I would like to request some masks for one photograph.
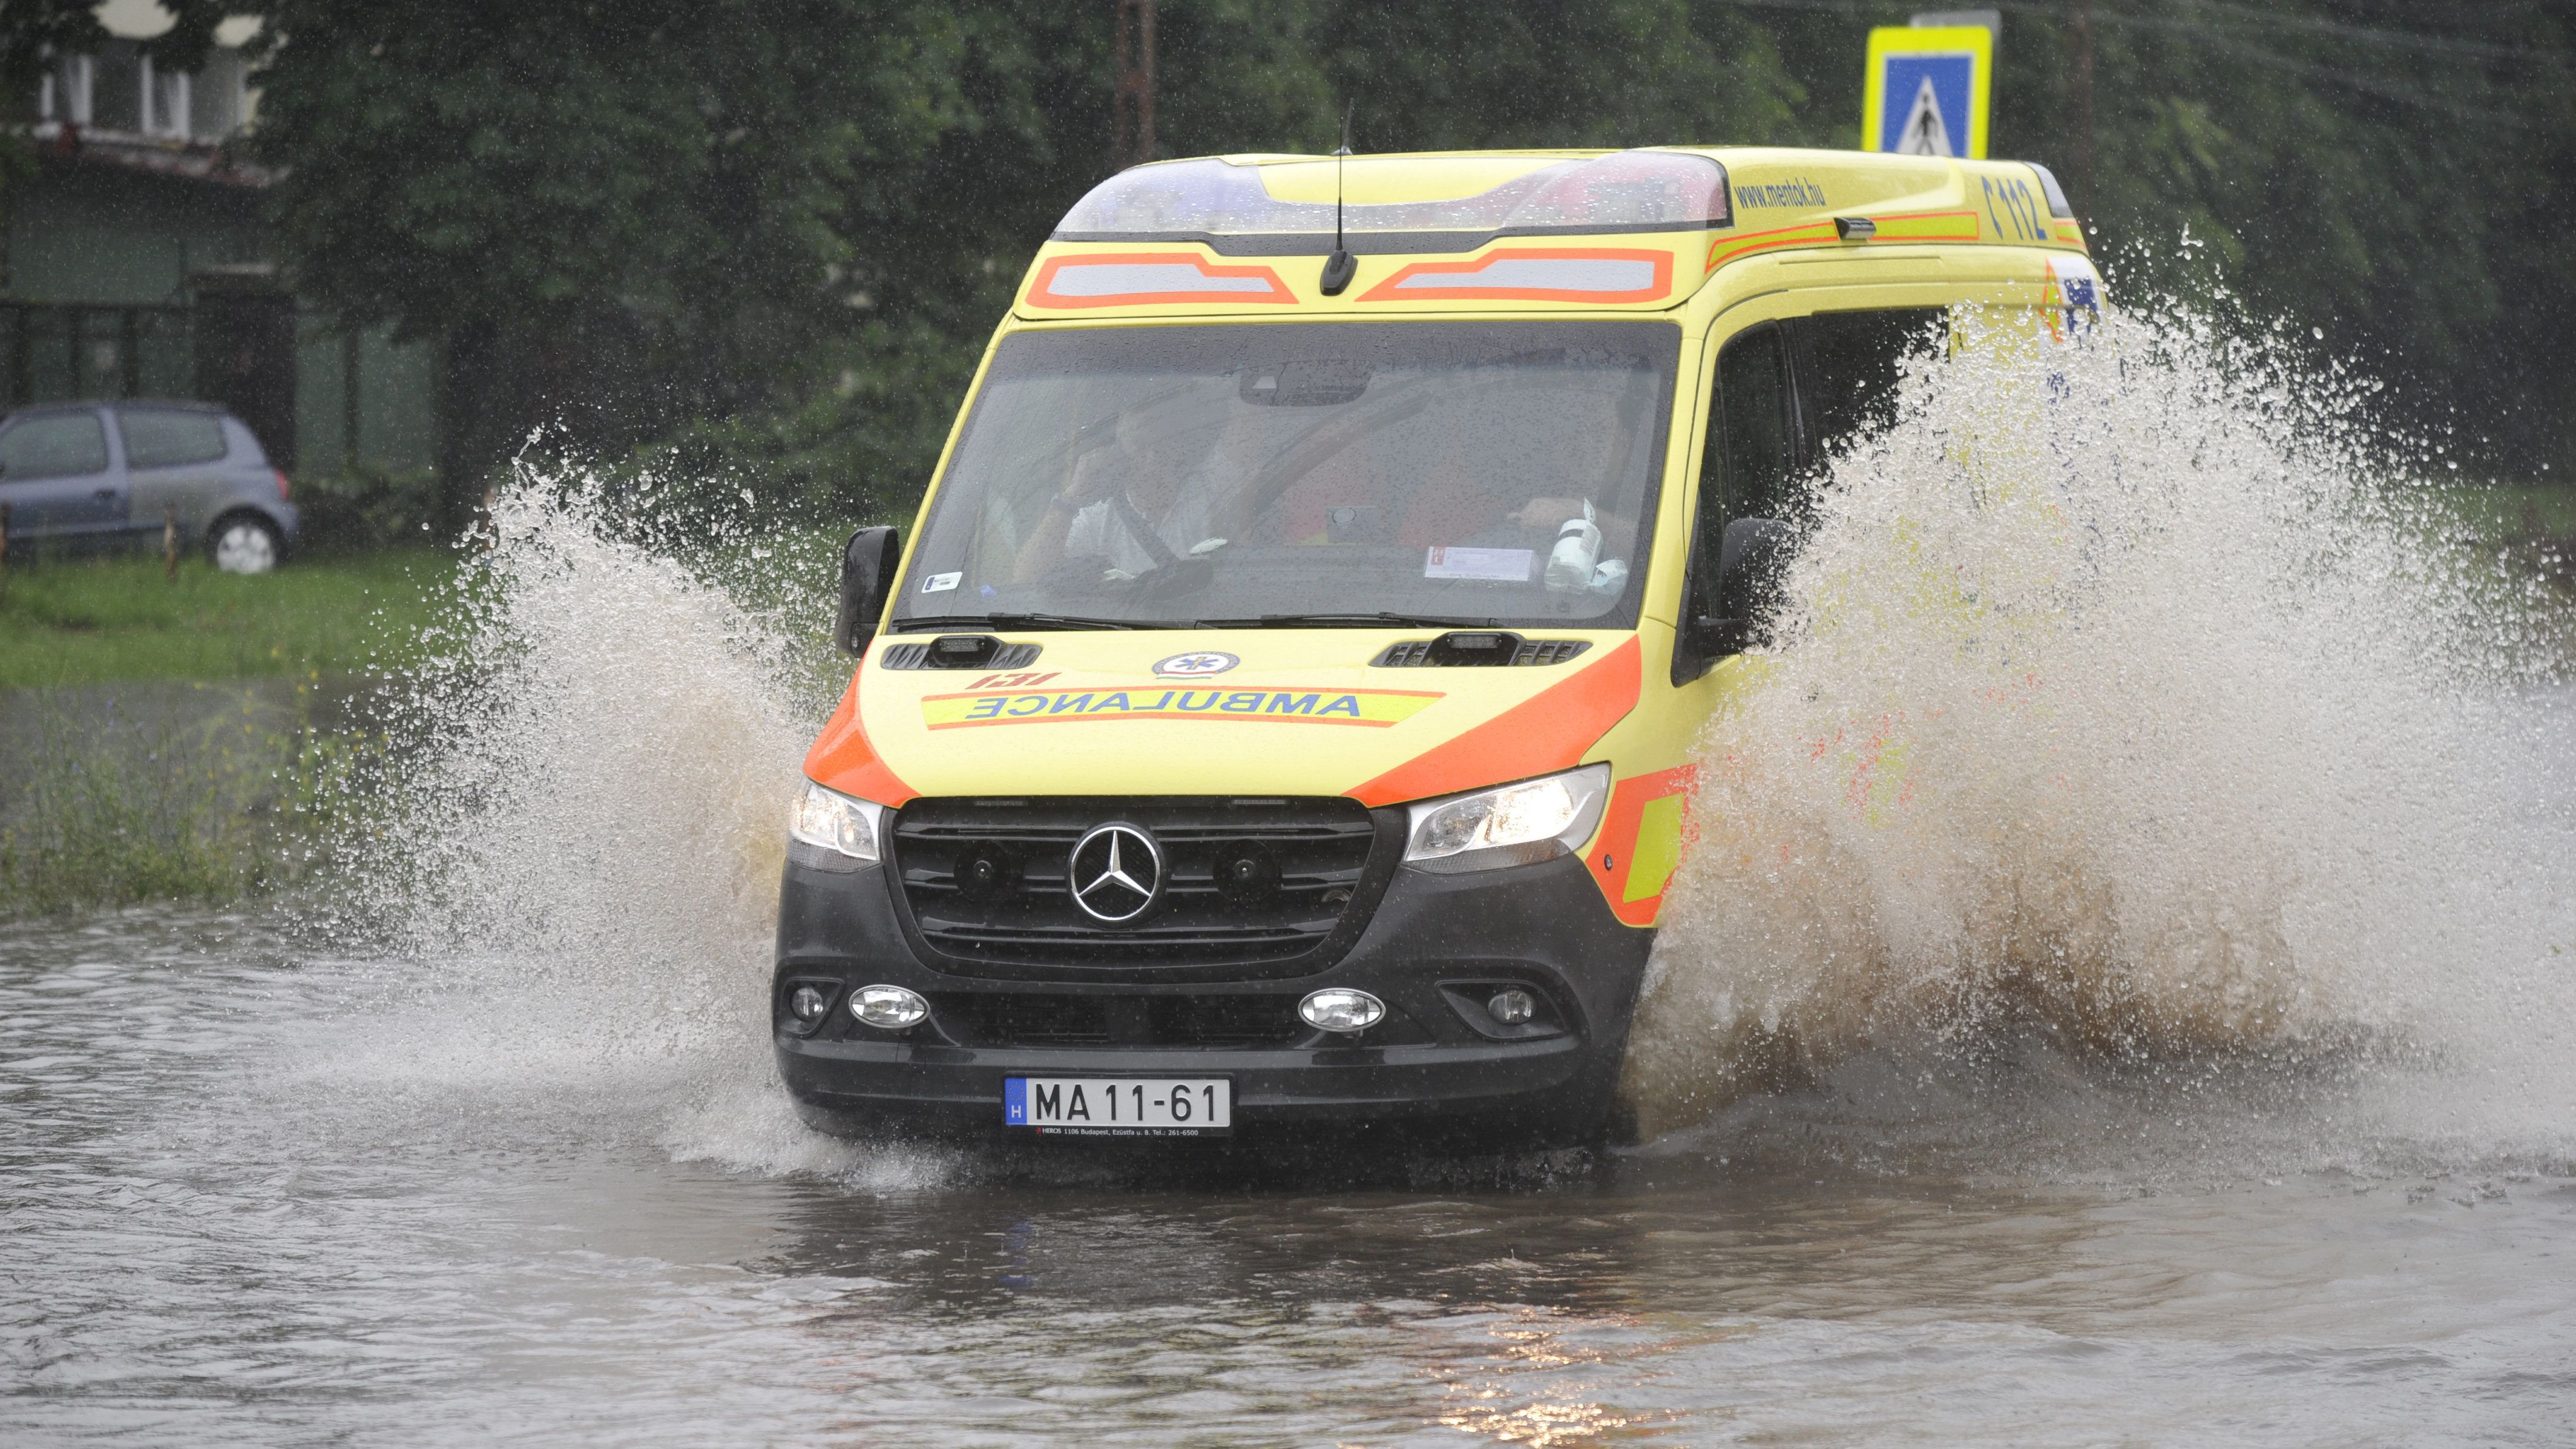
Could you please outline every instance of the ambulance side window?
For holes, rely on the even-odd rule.
[[[1940,345],[1947,314],[1943,308],[1819,313],[1792,321],[1787,326],[1797,379],[1796,409],[1801,426],[1800,471],[1811,486],[1822,469],[1857,436],[1884,429],[1893,422],[1901,359],[1911,352]]]
[[[1699,677],[1715,661],[1693,646],[1689,619],[1715,615],[1717,567],[1726,523],[1741,517],[1780,517],[1792,471],[1792,431],[1783,335],[1777,325],[1763,324],[1734,338],[1719,355],[1704,444],[1692,549],[1685,582],[1685,628],[1673,660],[1672,679],[1677,685]]]
[[[1725,521],[1746,517],[1783,517],[1791,463],[1790,435],[1781,331],[1766,325],[1736,338],[1722,353],[1718,367],[1718,393],[1712,415],[1711,457],[1722,457],[1720,486],[1725,516],[1714,523],[1721,532]]]

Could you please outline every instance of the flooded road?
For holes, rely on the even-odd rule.
[[[783,816],[805,747],[848,676],[807,659],[826,585],[746,547],[751,584],[658,551],[572,488],[505,499],[439,658],[375,702],[397,744],[296,897],[244,916],[144,911],[0,926],[0,1443],[1674,1444],[2567,1445],[2576,1419],[2576,715],[2565,602],[2444,547],[2329,392],[2304,419],[2175,335],[2150,333],[2022,375],[1912,375],[1896,427],[1837,468],[1790,584],[1795,610],[1765,680],[1703,738],[1698,844],[1673,884],[1626,1083],[1653,1140],[1593,1158],[1451,1161],[1375,1150],[1309,1164],[845,1145],[807,1132],[775,1082],[766,1017]]]
[[[1037,1159],[833,1146],[801,1137],[754,1088],[631,1058],[587,1074],[542,1054],[498,1074],[485,1058],[348,1061],[400,991],[383,966],[306,958],[249,919],[144,913],[0,933],[2,1439],[10,1443],[818,1442],[935,1444],[1808,1442],[2565,1444],[2576,1376],[2576,1182],[2563,1159],[2356,1142],[2319,1157],[2313,1136],[2367,1092],[2324,1071],[2182,1091],[2111,1079],[2029,1042],[1928,1089],[1877,1058],[1813,1089],[1769,1098],[1699,1134],[1587,1163],[1416,1162],[1376,1176],[1141,1175],[1074,1155]]]

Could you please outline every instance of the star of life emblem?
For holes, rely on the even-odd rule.
[[[1239,657],[1220,651],[1195,651],[1170,656],[1155,663],[1151,668],[1154,675],[1166,677],[1196,677],[1224,673],[1240,664]]]

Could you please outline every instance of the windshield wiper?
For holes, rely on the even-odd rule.
[[[1499,620],[1446,618],[1380,611],[1376,612],[1346,612],[1266,614],[1251,618],[1197,620],[1197,628],[1275,628],[1402,627],[1482,629],[1499,627]]]
[[[894,620],[895,632],[924,632],[955,629],[1078,630],[1146,630],[1191,627],[1186,621],[1132,620],[1038,612],[1001,612],[983,615],[926,617]]]

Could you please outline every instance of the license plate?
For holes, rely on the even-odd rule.
[[[1229,1135],[1231,1126],[1231,1082],[1222,1078],[1163,1079],[1010,1077],[1005,1079],[1004,1114],[1007,1126],[1031,1128],[1048,1135],[1141,1137],[1197,1137]]]

